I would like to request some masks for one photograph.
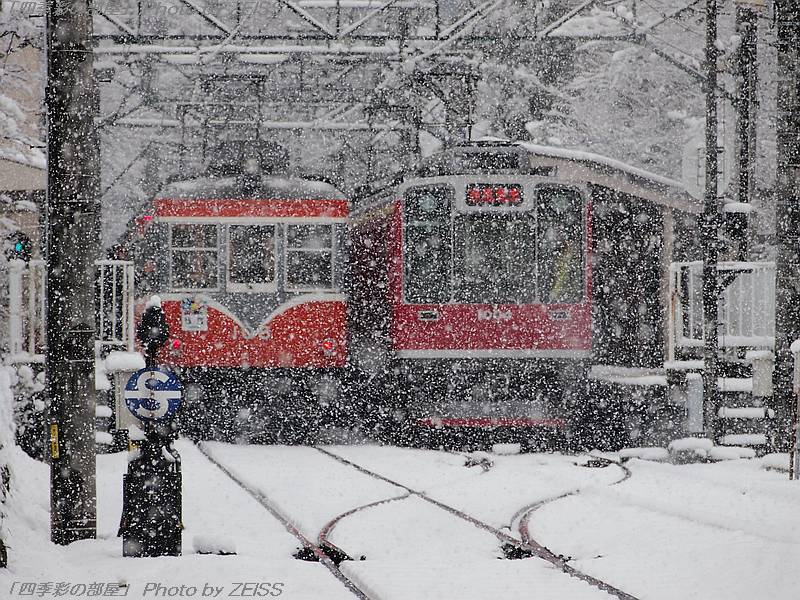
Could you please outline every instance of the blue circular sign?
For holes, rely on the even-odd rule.
[[[168,369],[161,367],[143,368],[134,373],[129,379],[125,387],[124,395],[126,406],[133,415],[141,420],[152,421],[161,421],[168,420],[174,417],[181,404],[183,387],[175,374]]]

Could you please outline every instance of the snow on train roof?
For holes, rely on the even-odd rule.
[[[530,154],[532,167],[538,162],[551,160],[560,161],[567,161],[574,166],[580,166],[574,176],[587,182],[634,194],[656,204],[673,208],[692,213],[701,212],[701,204],[687,192],[682,182],[663,176],[609,157],[585,151],[539,145],[530,143],[521,142],[516,144]]]
[[[514,173],[530,169],[531,173],[551,176],[561,181],[579,184],[591,184],[634,195],[655,204],[691,213],[698,213],[701,209],[700,203],[688,193],[681,182],[645,170],[605,156],[585,151],[539,145],[525,142],[512,142],[504,140],[485,139],[480,141],[454,146],[432,155],[423,161],[414,172],[417,177],[430,177],[476,173]]]
[[[679,181],[665,177],[605,156],[584,151],[532,144],[520,141],[519,146],[535,154],[576,161],[591,162],[603,165],[662,185],[684,192],[684,185]]]
[[[156,195],[156,199],[211,199],[275,198],[304,200],[309,199],[348,199],[337,188],[327,182],[290,176],[263,176],[260,185],[252,185],[244,186],[240,178],[234,177],[203,177],[173,182],[167,185]]]

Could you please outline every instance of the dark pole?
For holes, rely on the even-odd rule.
[[[93,70],[89,0],[47,0],[48,76],[46,96],[48,141],[47,237],[46,243],[47,273],[47,394],[51,458],[51,536],[53,543],[64,544],[96,536],[96,512],[93,365],[95,329],[95,261],[99,251],[99,221],[98,180],[99,153],[94,123],[97,93]]]
[[[751,203],[754,189],[754,161],[756,146],[757,68],[757,14],[751,9],[745,6],[737,6],[736,11],[736,29],[741,39],[737,54],[737,108],[736,135],[737,157],[737,201],[741,203]],[[748,222],[747,213],[739,212],[728,215],[730,240],[737,249],[737,260],[746,260],[748,255]]]
[[[704,84],[706,116],[705,135],[706,168],[705,175],[704,209],[701,233],[701,241],[703,252],[703,284],[702,288],[705,344],[704,352],[703,388],[704,410],[704,427],[706,434],[713,439],[717,410],[718,343],[717,330],[718,311],[717,306],[717,274],[719,219],[717,191],[718,184],[717,103],[716,91],[717,79],[717,25],[716,21],[717,5],[716,0],[706,0],[706,17],[705,80]]]
[[[792,342],[800,337],[800,244],[800,0],[781,0],[775,3],[777,27],[778,60],[777,123],[776,226],[778,249],[776,265],[776,333],[773,407],[776,412],[774,439],[775,448],[782,451],[788,450],[790,439],[791,415],[793,402],[792,385],[793,358],[790,349]]]

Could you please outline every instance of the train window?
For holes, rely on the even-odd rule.
[[[405,199],[405,298],[408,303],[442,303],[451,301],[451,274],[452,252],[451,229],[451,209],[454,193],[449,187],[426,187],[408,190]]]
[[[170,229],[170,244],[171,284],[172,288],[181,290],[214,289],[218,288],[218,226],[213,224],[173,224]]]
[[[301,225],[286,225],[286,287],[292,289],[333,289],[333,226],[328,224],[303,224]]]
[[[533,213],[501,214],[495,213],[473,214],[458,215],[455,219],[454,234],[456,248],[454,262],[455,301],[467,303],[516,303],[527,304],[535,302],[536,295],[535,246],[536,225]]]
[[[565,188],[553,188],[543,187],[538,190],[537,199],[537,256],[539,299],[541,303],[570,303],[579,302],[583,297],[584,290],[583,259],[583,204],[581,196],[577,191]]]
[[[228,290],[233,292],[242,291],[260,292],[274,287],[275,279],[275,225],[229,225],[228,230]]]

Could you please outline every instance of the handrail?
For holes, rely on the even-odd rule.
[[[732,261],[718,263],[717,269],[722,287],[718,302],[718,340],[720,348],[756,348],[773,349],[775,336],[775,264],[771,262],[753,262]],[[670,304],[668,314],[668,360],[675,361],[681,350],[703,347],[702,261],[671,263],[669,273],[669,290]]]
[[[15,260],[8,263],[8,284],[3,293],[7,293],[8,311],[7,330],[8,348],[7,361],[11,363],[43,362],[46,344],[46,269],[44,260],[33,260],[26,262]],[[135,286],[133,261],[99,260],[94,262],[97,268],[96,289],[96,345],[131,352],[135,351],[135,327],[134,320]]]

